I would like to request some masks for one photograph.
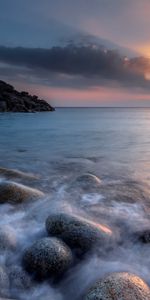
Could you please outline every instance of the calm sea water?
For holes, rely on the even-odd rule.
[[[76,213],[110,227],[117,241],[120,235],[123,237],[123,242],[116,245],[112,251],[107,254],[104,248],[102,258],[95,253],[82,262],[70,273],[66,277],[58,288],[44,284],[34,288],[25,295],[21,294],[19,299],[26,299],[32,295],[32,299],[41,299],[47,292],[54,300],[77,299],[92,281],[112,271],[130,271],[139,275],[150,284],[150,265],[149,246],[134,242],[129,237],[135,231],[150,228],[149,214],[150,200],[150,109],[144,108],[87,108],[69,109],[58,109],[52,113],[20,114],[0,114],[0,167],[12,168],[41,175],[38,183],[32,182],[27,183],[44,191],[47,195],[44,201],[29,205],[24,211],[13,211],[10,205],[2,205],[0,209],[1,217],[0,224],[9,224],[14,228],[23,248],[34,240],[34,236],[43,230],[45,218],[53,211],[66,211]],[[82,190],[82,186],[74,184],[79,176],[89,172],[102,180],[101,188],[97,189],[92,185]],[[17,255],[14,261],[19,264]],[[1,261],[5,263],[6,256]]]
[[[97,108],[91,109],[58,109],[53,113],[27,114],[0,114],[0,160],[2,165],[31,169],[35,169],[35,163],[41,167],[46,164],[53,163],[60,164],[64,162],[69,163],[73,162],[89,164],[96,163],[94,167],[97,175],[106,176],[110,176],[113,170],[113,176],[120,178],[120,176],[138,175],[147,178],[149,175],[149,169],[150,153],[149,148],[150,144],[150,108],[143,109]],[[28,161],[28,166],[25,165]]]

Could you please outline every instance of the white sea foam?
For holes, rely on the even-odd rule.
[[[102,194],[92,193],[90,194],[83,194],[83,196],[81,198],[81,203],[84,207],[84,205],[87,206],[93,205],[100,204],[103,199],[104,201],[104,196]]]

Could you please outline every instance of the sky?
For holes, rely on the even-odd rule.
[[[55,106],[118,106],[122,107],[127,106],[131,107],[136,106],[150,106],[150,35],[149,31],[150,25],[150,0],[50,0],[0,0],[0,79],[12,84],[19,90],[26,90],[43,98]]]

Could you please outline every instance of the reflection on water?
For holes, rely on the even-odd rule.
[[[96,279],[110,272],[117,271],[130,271],[139,275],[149,283],[150,273],[149,244],[142,244],[133,238],[135,232],[150,228],[149,214],[150,200],[150,185],[149,181],[150,175],[150,136],[149,132],[150,124],[150,109],[58,109],[55,113],[23,114],[0,114],[0,167],[12,168],[38,175],[36,178],[17,176],[13,180],[39,189],[45,192],[45,198],[36,202],[26,205],[19,210],[8,204],[1,205],[0,210],[1,215],[0,226],[10,225],[17,234],[18,244],[18,251],[14,253],[6,253],[0,256],[1,265],[9,267],[13,264],[20,265],[22,252],[33,241],[46,234],[44,224],[46,218],[50,213],[64,211],[78,214],[96,222],[103,229],[110,228],[114,235],[114,246],[108,253],[104,247],[101,254],[96,252],[87,257],[68,272],[62,282],[55,286],[46,282],[40,285],[35,285],[27,292],[16,292],[20,299],[34,298],[33,300],[42,298],[60,300],[78,299],[88,285]],[[77,177],[89,173],[93,174],[102,180],[100,186],[84,185],[77,181]],[[0,173],[1,181],[5,177]]]

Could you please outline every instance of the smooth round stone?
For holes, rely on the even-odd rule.
[[[32,282],[31,278],[28,274],[28,273],[24,271],[21,267],[17,266],[13,267],[9,270],[9,277],[10,283],[10,287],[15,290],[27,290],[32,287]]]
[[[76,180],[72,183],[71,188],[80,188],[84,190],[95,189],[100,187],[101,185],[101,181],[98,177],[94,175],[89,173],[86,173],[76,178]]]
[[[0,252],[2,252],[6,250],[14,250],[16,248],[17,242],[15,231],[9,226],[7,226],[5,225],[0,227]]]
[[[40,191],[36,189],[33,189],[27,186],[10,181],[4,181],[0,182],[0,204],[4,203],[19,204],[25,202],[29,200],[33,200],[38,199],[44,196],[44,194]]]
[[[135,275],[128,273],[113,273],[103,279],[99,280],[96,284],[91,287],[84,298],[84,300],[150,300],[150,290],[148,286],[142,279]]]
[[[46,221],[46,229],[49,235],[57,236],[63,240],[72,248],[78,249],[81,250],[81,253],[84,253],[88,251],[93,248],[96,244],[102,244],[109,241],[112,236],[112,232],[111,231],[108,227],[92,222],[80,217],[73,215],[62,213],[58,214],[54,214],[49,216]]]
[[[5,270],[1,267],[0,268],[0,296],[4,297],[8,297],[9,295],[9,278]]]
[[[64,272],[71,266],[73,259],[71,250],[60,240],[56,238],[52,238],[46,237],[48,238],[43,238],[37,241],[29,248],[25,251],[23,258],[23,264],[25,268],[28,272],[33,274],[37,279],[42,279],[40,280],[50,277],[55,277],[59,276]]]

